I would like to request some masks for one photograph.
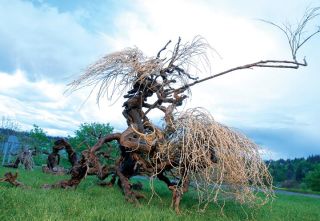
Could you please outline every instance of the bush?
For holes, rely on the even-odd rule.
[[[311,190],[316,191],[320,191],[320,164],[318,164],[313,171],[310,171],[306,176],[304,180],[307,185]]]
[[[36,154],[36,155],[44,153],[42,152],[44,151],[48,151],[51,145],[51,143],[45,131],[37,125],[34,124],[33,126],[33,130],[32,128],[29,133],[30,139],[30,143],[31,147],[35,150]]]
[[[306,190],[308,189],[308,185],[307,184],[303,182],[304,183],[301,183],[299,187],[301,188],[299,189]]]
[[[88,148],[88,147],[92,147],[99,139],[99,138],[107,135],[113,133],[113,127],[108,123],[109,124],[95,123],[84,123],[80,125],[79,129],[75,131],[75,136],[73,137],[68,137],[68,139],[71,145],[76,151],[80,152]]]
[[[297,188],[299,185],[297,181],[295,180],[286,180],[281,183],[281,187],[286,188]]]

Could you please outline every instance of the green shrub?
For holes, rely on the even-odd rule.
[[[306,176],[304,180],[307,185],[311,190],[316,191],[320,191],[320,164],[318,164],[313,171],[310,171]]]

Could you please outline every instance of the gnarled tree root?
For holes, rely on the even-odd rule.
[[[16,187],[21,187],[25,188],[26,186],[22,183],[16,180],[18,176],[18,174],[16,171],[14,175],[12,172],[7,172],[6,174],[5,172],[4,178],[2,178],[1,177],[0,182],[7,182]]]
[[[71,170],[71,178],[68,180],[63,180],[55,184],[45,184],[41,187],[45,189],[61,188],[65,189],[70,188],[76,188],[80,183],[86,176],[88,172],[89,168],[85,161],[82,159],[79,163],[79,164],[74,166]]]

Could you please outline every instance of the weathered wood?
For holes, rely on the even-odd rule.
[[[78,158],[77,160],[77,155],[76,153],[69,143],[64,139],[59,139],[54,142],[55,146],[52,147],[52,153],[49,154],[47,160],[47,165],[48,169],[54,172],[54,168],[58,166],[60,162],[60,158],[59,151],[63,149],[65,149],[68,155],[68,159],[71,165],[74,166],[77,164]]]
[[[11,184],[12,186],[19,187],[24,187],[26,186],[22,183],[18,181],[17,180],[18,174],[16,171],[14,175],[12,172],[7,172],[6,174],[5,172],[4,178],[2,178],[1,177],[0,182],[7,182]]]

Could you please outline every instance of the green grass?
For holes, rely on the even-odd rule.
[[[148,200],[141,200],[141,206],[135,206],[125,201],[120,189],[116,186],[112,188],[102,187],[96,185],[98,180],[94,177],[89,177],[83,182],[79,186],[76,190],[64,190],[60,189],[50,190],[44,190],[40,188],[43,183],[53,183],[64,178],[63,177],[44,174],[39,170],[28,172],[22,170],[18,170],[19,174],[18,180],[33,188],[29,189],[15,188],[6,183],[0,183],[0,221],[11,220],[109,220],[188,220],[192,221],[201,220],[265,220],[269,221],[278,220],[320,220],[320,199],[295,196],[278,195],[274,201],[260,208],[256,209],[241,206],[231,201],[226,203],[224,207],[224,216],[217,205],[213,204],[204,212],[197,212],[196,204],[197,202],[193,193],[189,193],[185,195],[181,203],[182,214],[178,215],[170,208],[171,194],[163,183],[156,183],[156,190],[161,197],[161,201],[156,195],[148,205]],[[146,182],[142,192],[150,197],[150,190]],[[0,167],[0,176],[2,177],[4,173],[10,169]]]

